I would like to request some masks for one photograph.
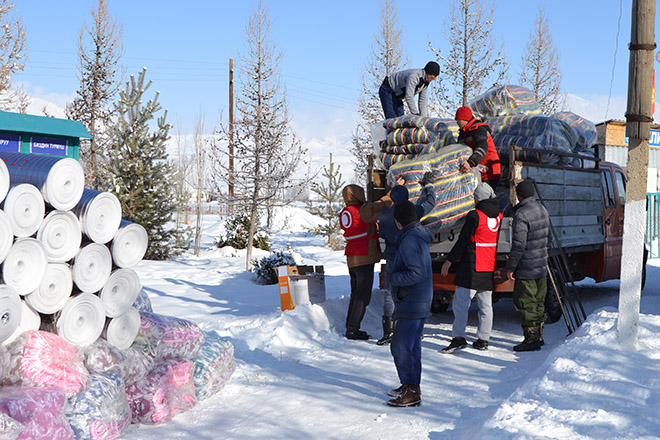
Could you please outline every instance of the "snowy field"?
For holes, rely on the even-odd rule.
[[[376,338],[369,341],[348,341],[343,336],[349,293],[349,277],[343,254],[326,248],[322,239],[302,232],[317,221],[302,209],[290,208],[279,213],[273,250],[291,245],[298,264],[325,265],[327,302],[281,313],[277,285],[262,286],[254,283],[252,274],[245,272],[245,252],[210,247],[223,228],[216,215],[204,219],[206,247],[198,258],[190,252],[170,262],[144,261],[135,267],[157,313],[181,317],[198,323],[204,331],[216,331],[234,343],[237,369],[226,386],[216,395],[161,426],[130,425],[122,438],[148,440],[195,439],[199,440],[244,439],[660,439],[660,260],[649,260],[646,290],[642,293],[638,351],[621,349],[616,338],[618,282],[579,284],[588,321],[569,338],[563,320],[545,327],[545,346],[538,352],[514,353],[511,348],[522,339],[520,321],[509,298],[494,304],[495,322],[490,348],[484,352],[469,348],[450,355],[439,352],[451,339],[451,312],[428,318],[423,338],[422,406],[411,408],[386,407],[386,391],[399,385],[389,346],[377,346],[375,340],[381,336],[382,294],[375,288],[362,328]],[[477,304],[473,304],[468,329],[468,341],[474,340]],[[257,258],[269,255],[258,250]]]

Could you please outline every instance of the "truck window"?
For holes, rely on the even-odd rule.
[[[615,204],[613,185],[611,174],[609,169],[606,169],[601,172],[602,182],[603,191],[605,206],[609,208],[613,207]]]
[[[616,176],[617,188],[619,196],[619,199],[621,206],[625,206],[625,178],[622,173],[618,172],[617,171]]]

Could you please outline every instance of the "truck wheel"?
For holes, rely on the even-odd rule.
[[[453,293],[445,291],[433,291],[433,298],[431,306],[431,312],[435,314],[443,313],[447,311],[452,298]]]
[[[562,316],[562,311],[553,286],[549,278],[548,277],[547,284],[547,290],[545,300],[545,311],[547,316],[546,323],[550,324],[556,322],[560,320]]]

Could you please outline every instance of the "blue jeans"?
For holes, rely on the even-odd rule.
[[[421,340],[425,319],[401,319],[397,319],[394,334],[391,343],[391,351],[401,384],[415,385],[419,385],[421,381]]]
[[[404,108],[404,104],[402,99],[395,96],[394,93],[390,87],[384,84],[382,84],[379,89],[379,95],[381,103],[384,113],[386,119],[394,118],[396,117],[403,116],[405,112]]]

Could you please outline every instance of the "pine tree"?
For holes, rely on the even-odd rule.
[[[339,215],[342,209],[342,190],[345,184],[342,178],[339,164],[335,169],[335,164],[332,159],[332,155],[330,152],[329,159],[329,165],[323,167],[322,176],[327,179],[327,183],[315,184],[312,187],[312,191],[318,195],[324,203],[318,207],[310,203],[307,208],[307,211],[324,219],[328,223],[309,229],[312,233],[325,236],[328,244],[335,249],[334,240],[340,232],[339,219]]]
[[[384,116],[380,102],[378,90],[385,77],[402,69],[406,62],[401,46],[402,29],[398,22],[398,15],[396,7],[392,0],[386,0],[382,3],[378,31],[374,37],[374,42],[367,65],[362,73],[362,91],[358,103],[358,112],[360,119],[352,137],[351,153],[353,154],[352,162],[357,180],[365,178],[368,165],[368,157],[373,151],[373,144],[371,138],[371,125],[383,120]]]
[[[92,9],[93,27],[84,26],[80,29],[78,45],[78,68],[80,76],[80,86],[73,101],[67,105],[66,112],[67,117],[82,122],[88,130],[92,138],[81,142],[80,151],[80,160],[85,171],[86,185],[94,189],[101,189],[104,185],[103,169],[109,141],[108,128],[112,122],[113,109],[112,104],[119,86],[116,78],[118,61],[122,50],[121,43],[122,29],[110,15],[105,0],[99,0],[96,9]],[[86,44],[86,38],[90,39],[89,48]]]
[[[535,21],[535,26],[531,34],[521,61],[522,69],[519,79],[521,85],[526,86],[532,91],[544,114],[551,115],[563,109],[565,101],[565,96],[562,92],[561,81],[561,74],[558,63],[559,57],[558,50],[553,46],[552,37],[549,28],[548,21],[544,13],[543,9],[539,8],[539,14]]]
[[[440,65],[440,77],[444,86],[439,89],[439,98],[446,106],[446,113],[453,114],[456,108],[467,105],[468,101],[474,98],[494,85],[501,85],[507,75],[508,65],[505,60],[503,46],[496,54],[492,35],[494,6],[487,15],[483,0],[453,0],[451,4],[450,13],[446,18],[445,31],[450,47],[448,55],[444,55],[429,42],[430,49],[435,53]]]
[[[112,147],[108,152],[107,171],[110,177],[111,190],[120,199],[124,219],[141,224],[148,232],[149,244],[145,259],[163,260],[180,253],[187,249],[189,242],[188,230],[178,229],[168,229],[167,224],[171,221],[176,210],[175,198],[171,193],[176,181],[175,169],[168,159],[166,144],[171,126],[166,121],[167,111],[157,118],[155,131],[150,131],[150,123],[161,109],[156,91],[155,97],[145,102],[145,94],[152,82],[145,83],[146,69],[143,69],[136,79],[132,74],[124,89],[119,92],[119,100],[116,106],[117,121],[110,128]]]

